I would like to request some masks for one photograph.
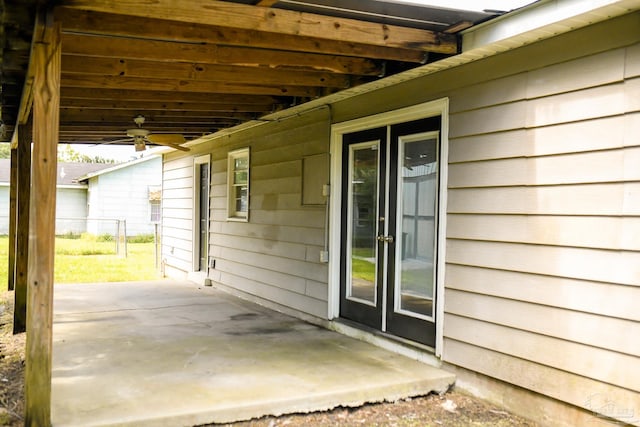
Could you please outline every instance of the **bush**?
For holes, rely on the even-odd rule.
[[[80,239],[84,241],[91,242],[114,242],[115,238],[112,234],[106,233],[98,235],[90,234],[92,233],[88,233],[84,232],[86,233],[82,233]]]
[[[97,236],[96,241],[101,242],[111,242],[115,240],[114,236],[110,234],[106,233]]]
[[[153,243],[154,241],[154,235],[152,234],[138,234],[140,235],[131,236],[127,237],[127,242],[130,243]]]
[[[82,235],[87,233],[82,233],[82,234],[71,231],[69,231],[67,232],[62,234],[56,235],[56,237],[66,239],[78,239],[82,238]]]

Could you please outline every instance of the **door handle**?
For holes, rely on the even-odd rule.
[[[384,242],[385,240],[385,236],[381,235],[379,235],[378,234],[377,239],[380,242]]]
[[[394,241],[394,237],[392,236],[377,235],[377,240],[380,242],[393,243]]]

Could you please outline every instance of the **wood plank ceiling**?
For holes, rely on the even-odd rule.
[[[188,139],[211,133],[328,94],[399,72],[456,53],[458,49],[457,31],[494,16],[490,14],[412,6],[377,0],[234,0],[61,0],[56,2],[55,17],[62,25],[62,66],[60,126],[60,143],[98,143],[124,138],[127,129],[134,127],[133,118],[142,114],[146,119],[143,127],[154,133],[181,133]],[[3,4],[2,117],[6,131],[3,140],[10,140],[17,116],[27,69],[34,10],[43,1],[5,0]]]

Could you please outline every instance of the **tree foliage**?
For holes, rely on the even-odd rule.
[[[81,153],[68,144],[62,144],[58,146],[58,161],[61,162],[88,163],[93,163],[112,164],[117,162],[112,159],[107,159],[100,156],[89,156],[85,154]]]
[[[10,143],[0,143],[0,159],[9,159],[10,157],[11,152]]]
[[[98,156],[89,156],[78,151],[68,144],[62,144],[58,146],[58,161],[61,162],[88,163],[112,164],[117,162],[113,159],[109,159]],[[10,143],[0,143],[0,159],[9,159],[11,156],[11,152]]]

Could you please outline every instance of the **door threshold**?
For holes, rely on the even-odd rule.
[[[342,318],[337,318],[330,321],[327,327],[334,331],[358,340],[364,341],[384,349],[427,364],[439,368],[443,365],[441,359],[435,355],[435,349],[429,346],[380,331],[358,323]]]

